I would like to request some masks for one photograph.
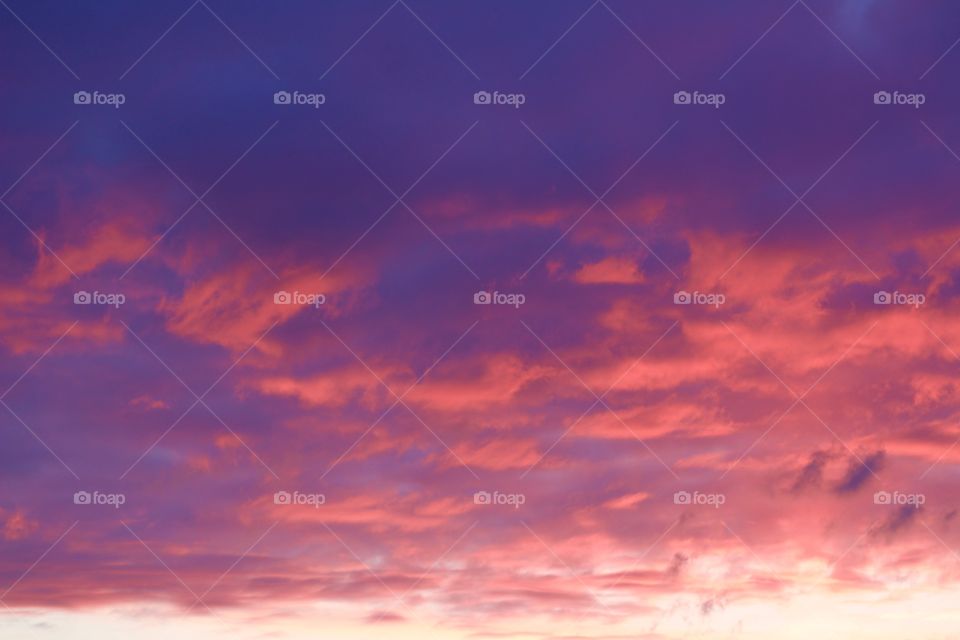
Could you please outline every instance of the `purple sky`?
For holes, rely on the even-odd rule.
[[[960,5],[925,1],[504,1],[77,3],[0,0],[0,248],[0,636],[7,638],[213,637],[262,638],[615,638],[946,638],[958,624],[960,537],[955,486],[958,479],[960,201]]]

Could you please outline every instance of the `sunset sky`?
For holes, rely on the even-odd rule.
[[[457,0],[71,2],[0,0],[0,638],[7,639],[550,640],[810,639],[947,640],[960,631],[960,84],[960,5],[949,0]]]

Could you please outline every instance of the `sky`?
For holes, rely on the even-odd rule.
[[[651,0],[270,2],[206,0],[145,3],[0,0],[0,636],[14,640],[138,638],[554,640],[800,639],[809,636],[941,640],[960,629],[960,466],[960,214],[960,5],[922,0]]]

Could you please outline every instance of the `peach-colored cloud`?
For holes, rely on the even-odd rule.
[[[635,260],[625,257],[607,257],[597,262],[584,265],[573,275],[573,280],[582,284],[637,284],[644,281],[644,277]]]
[[[217,344],[233,350],[244,350],[257,343],[256,349],[264,354],[277,355],[280,351],[280,345],[273,337],[257,342],[272,325],[286,322],[300,314],[337,314],[352,303],[351,295],[367,285],[368,279],[355,273],[345,275],[342,270],[322,277],[322,272],[303,269],[292,269],[284,272],[279,281],[264,274],[259,265],[245,263],[190,283],[180,299],[165,299],[159,308],[167,317],[167,328],[171,333],[197,342]],[[273,296],[278,293],[321,295],[326,298],[319,304],[276,304]]]

